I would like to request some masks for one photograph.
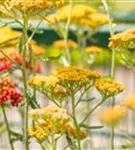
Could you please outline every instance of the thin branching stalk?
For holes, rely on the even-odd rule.
[[[105,8],[106,12],[108,16],[109,28],[111,37],[114,33],[114,30],[112,20],[110,14],[108,5],[106,0],[101,0]],[[115,59],[116,53],[114,49],[112,49],[112,53],[111,66],[110,76],[111,78],[115,78]],[[112,126],[111,131],[111,149],[114,150],[115,149],[114,145],[115,133],[114,126]],[[116,105],[115,104],[115,97],[113,97],[112,100],[112,106]]]
[[[4,118],[4,120],[6,125],[8,136],[9,141],[11,149],[12,150],[14,150],[13,142],[11,136],[11,134],[8,121],[7,118],[4,106],[2,104],[1,106]]]
[[[73,92],[71,96],[72,102],[72,117],[75,125],[77,129],[78,134],[77,141],[77,150],[81,150],[81,141],[79,136],[80,128],[77,120],[75,106],[75,96]]]
[[[106,98],[103,98],[99,103],[92,108],[81,122],[82,123],[84,123],[95,110],[104,103]]]
[[[28,38],[28,34],[27,36],[28,32],[28,18],[27,14],[24,14],[23,19],[24,19],[23,32],[23,61],[22,74],[23,78],[24,90],[25,101],[24,110],[24,135],[25,149],[28,150],[29,150],[29,146],[28,135],[28,113],[29,105],[27,91],[27,79],[26,75],[27,77],[26,70],[26,64],[25,66],[26,59],[26,55],[28,48],[26,45]]]
[[[85,88],[80,97],[78,101],[76,102],[75,107],[76,108],[82,100],[83,97],[86,93],[92,86],[93,85],[89,85],[89,86]]]

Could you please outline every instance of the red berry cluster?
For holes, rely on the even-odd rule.
[[[23,97],[23,95],[16,90],[15,85],[13,85],[7,76],[2,76],[0,79],[0,104],[4,103],[5,102],[10,101],[12,106],[18,106],[21,101],[22,101]]]

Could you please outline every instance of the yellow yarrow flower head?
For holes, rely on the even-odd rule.
[[[48,98],[53,99],[54,99],[61,102],[68,96],[69,92],[67,87],[64,87],[58,83],[60,83],[60,81],[57,77],[53,75],[48,75],[50,76],[37,76],[33,78],[30,78],[27,82],[32,88],[36,88],[37,90],[38,91],[39,91],[47,96]]]
[[[108,19],[106,15],[102,13],[96,13],[92,14],[83,18],[80,18],[80,20],[77,20],[76,23],[80,24],[84,25],[83,24],[87,25],[92,28],[97,28],[102,26],[108,23]]]
[[[54,120],[64,119],[62,120],[68,120],[69,118],[69,116],[66,109],[57,107],[58,106],[48,106],[44,108],[42,108],[40,113],[42,118],[45,119],[49,118],[48,119],[54,118],[51,120],[55,119]]]
[[[63,40],[58,40],[53,43],[54,47],[61,49],[65,49],[66,47],[65,41]],[[67,44],[68,48],[77,48],[78,46],[78,44],[74,41],[72,40],[68,40]]]
[[[126,108],[118,105],[115,106],[111,107],[113,106],[104,109],[100,114],[100,116],[99,116],[102,123],[108,126],[112,126],[115,125],[125,116],[126,112]]]
[[[103,49],[97,46],[88,46],[90,47],[86,47],[85,50],[88,54],[99,54],[103,52]]]
[[[50,132],[44,125],[43,123],[38,123],[33,126],[29,127],[28,131],[30,136],[31,136],[41,141],[45,139],[49,136]]]
[[[43,11],[49,8],[54,7],[58,7],[62,5],[63,5],[64,1],[65,0],[54,0],[56,1],[52,0],[9,0],[9,2],[7,3],[9,6],[13,6],[10,8],[15,9],[21,11],[22,13],[26,13],[32,15],[30,14],[38,12],[39,13],[41,11]]]
[[[128,50],[130,50],[131,46],[133,50],[135,47],[135,29],[130,29],[125,31],[124,31],[120,33],[113,35],[110,39],[109,47],[112,48],[117,48],[119,51],[127,49],[126,50],[130,49]]]
[[[72,8],[72,11],[70,13],[71,8],[71,6],[69,5],[67,5],[61,8],[57,11],[56,12],[55,14],[49,15],[46,17],[46,22],[47,20],[49,24],[61,23],[65,23],[68,19],[69,18],[69,14],[71,13],[71,24],[80,25],[78,26],[83,25],[83,26],[85,25],[90,27],[91,28],[97,28],[102,26],[108,23],[108,20],[107,15],[106,15],[98,10],[94,7],[85,5],[86,4],[74,4]]]
[[[120,83],[115,81],[115,80],[108,78],[99,78],[101,79],[97,79],[95,83],[95,86],[96,88],[101,94],[103,96],[106,98],[110,97],[111,96],[117,95],[118,94],[124,90],[124,86]]]
[[[115,51],[118,51],[121,57],[121,63],[129,67],[133,68],[135,65],[135,60],[134,62],[135,58],[135,29],[129,29],[127,30],[117,34],[113,35],[110,39],[109,47],[113,49],[115,49]]]
[[[48,88],[48,90],[54,88],[57,84],[59,82],[58,78],[52,75],[48,76],[37,76],[29,79],[27,82],[30,86],[35,87],[38,89],[38,88],[43,90],[47,90]]]
[[[20,32],[13,30],[9,27],[2,27],[4,28],[0,28],[0,36],[1,34],[0,39],[0,43],[1,47],[13,46],[21,35],[21,32]]]
[[[123,103],[122,104],[129,109],[134,110],[135,110],[135,94],[132,94],[130,95],[125,98]]]
[[[76,138],[82,139],[86,138],[88,134],[87,133],[86,131],[81,129],[78,131],[78,129],[74,126],[72,122],[69,122],[67,125],[67,133],[68,135],[73,137]]]
[[[74,4],[72,8],[71,17],[71,21],[72,23],[81,18],[89,15],[90,14],[97,12],[96,8],[88,6],[84,4]],[[56,23],[64,22],[65,23],[69,17],[70,12],[71,8],[71,6],[69,5],[65,5],[65,6],[61,8],[57,11],[56,12],[55,14],[47,16],[46,19],[47,21],[48,19],[49,23],[53,24]]]
[[[58,106],[46,106],[45,108],[41,108],[38,112],[39,113],[38,116],[41,116],[37,119],[39,120],[35,120],[35,116],[36,112],[38,111],[36,109],[35,112],[35,114],[32,111],[32,115],[33,117],[33,113],[34,115],[34,121],[36,121],[34,126],[29,129],[29,131],[30,135],[38,139],[42,139],[47,138],[51,135],[54,134],[61,134],[66,133],[67,125],[67,124],[69,121],[69,116],[66,109],[57,107]]]
[[[66,87],[70,90],[71,90],[75,91],[77,87],[78,88],[82,87],[88,84],[91,84],[92,81],[92,84],[94,80],[101,77],[101,74],[95,71],[90,71],[92,70],[85,69],[78,67],[72,66],[68,66],[70,67],[61,67],[56,69],[52,74],[53,75],[54,75],[60,80],[60,84],[64,86],[65,87]]]

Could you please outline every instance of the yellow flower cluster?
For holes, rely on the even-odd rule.
[[[47,107],[30,112],[30,116],[35,122],[36,120],[35,125],[29,128],[29,134],[34,137],[40,140],[42,140],[48,137],[53,134],[60,134],[65,133],[67,128],[67,124],[69,121],[69,116],[66,110],[67,109],[56,107],[58,106],[47,106]]]
[[[87,70],[89,69],[84,69],[79,67],[69,66],[70,67],[65,67],[57,68],[52,74],[56,76],[60,81],[62,81],[70,83],[70,82],[72,83],[76,82],[84,84],[88,84],[90,81],[90,79],[96,79],[101,77],[101,74],[95,71]]]
[[[12,46],[16,43],[18,39],[21,35],[21,32],[16,31],[11,29],[12,28],[6,27],[2,27],[4,28],[0,28],[0,36],[1,34],[0,39],[0,47],[2,47],[6,46],[7,47]]]
[[[107,23],[108,21],[107,17],[105,14],[98,12],[100,11],[95,8],[95,7],[84,5],[86,4],[74,4],[72,8],[72,11],[70,12],[71,9],[70,5],[67,5],[59,9],[55,14],[47,16],[46,20],[48,20],[48,22],[53,24],[55,23],[66,22],[69,17],[69,15],[71,12],[71,23],[74,24],[80,25],[84,24],[82,25],[87,25],[93,28],[99,27]]]
[[[19,50],[16,47],[16,46],[18,42],[18,40],[22,33],[18,31],[13,30],[9,27],[2,27],[4,28],[0,28],[0,36],[1,34],[0,41],[0,46],[4,51],[6,54],[10,55],[19,54]],[[30,43],[31,47],[33,51],[33,54],[36,56],[40,56],[45,54],[45,49],[37,44],[33,39]],[[0,53],[0,57],[3,57],[3,54]]]
[[[29,135],[39,140],[42,140],[48,137],[49,133],[49,131],[45,128],[45,124],[43,123],[37,123],[39,124],[35,124],[34,126],[29,127],[29,131],[28,129],[29,133]]]
[[[82,17],[86,16],[92,13],[95,13],[96,11],[96,9],[92,7],[86,6],[88,5],[80,4],[74,4],[72,8],[72,11],[71,16],[72,20],[76,20],[81,18]],[[67,20],[69,16],[71,8],[70,10],[71,5],[70,7],[70,5],[65,5],[65,6],[59,9],[55,14],[56,15],[51,15],[47,16],[46,20],[50,20],[48,21],[53,24],[53,23],[58,22],[63,22],[67,21]]]
[[[71,90],[72,92],[76,92],[81,88],[82,88],[87,85],[89,85],[93,86],[96,79],[100,78],[101,76],[101,74],[95,71],[90,71],[92,70],[85,69],[78,67],[72,66],[68,66],[70,67],[62,67],[58,68],[51,73],[50,75],[46,76],[37,76],[29,79],[27,82],[32,88],[36,88],[39,91],[44,94],[49,98],[57,100],[63,100],[63,98],[66,98],[70,93],[71,95]]]
[[[52,93],[52,96],[59,98],[57,99],[66,98],[64,97],[68,96],[68,89],[62,86],[58,85],[53,89],[51,95]]]
[[[133,43],[134,43],[135,39],[135,29],[131,29],[127,30],[123,32],[113,35],[110,39],[109,47],[112,48],[123,47],[128,49],[128,46]]]
[[[27,82],[30,86],[38,88],[42,90],[49,90],[55,88],[56,86],[59,82],[58,78],[55,76],[51,75],[49,76],[37,76],[29,79]]]
[[[52,0],[9,0],[7,4],[11,7],[9,8],[11,8],[15,9],[13,8],[20,10],[18,11],[26,12],[30,14],[31,13],[35,12],[39,11],[37,12],[43,11],[48,8],[54,7],[58,7],[62,5],[64,2],[64,0],[54,0],[56,1]]]
[[[57,48],[61,49],[65,49],[66,48],[66,44],[65,44],[64,40],[58,40],[54,42],[53,45]],[[68,40],[67,45],[69,48],[77,48],[78,46],[78,45],[75,41],[71,40]]]
[[[33,110],[29,112],[29,115],[35,123],[34,124],[34,125],[29,128],[29,134],[34,137],[38,139],[39,140],[44,140],[50,136],[51,135],[58,134],[62,134],[64,133],[74,137],[74,138],[78,138],[79,137],[81,139],[85,138],[87,135],[86,131],[84,130],[82,130],[78,131],[77,129],[70,120],[69,114],[67,113],[66,109],[55,106],[50,105],[50,106],[45,107],[45,108]]]
[[[78,23],[82,24],[83,25],[84,24],[90,26],[91,28],[95,28],[99,27],[108,23],[108,19],[106,15],[102,13],[96,13],[92,14],[85,18],[81,18]]]
[[[112,106],[105,109],[100,113],[100,116],[99,116],[102,123],[108,126],[116,125],[125,115],[126,113],[126,108],[118,105],[114,106],[112,108]]]
[[[101,94],[102,95],[107,98],[108,97],[113,96],[118,94],[124,90],[124,86],[121,84],[112,79],[106,78],[99,78],[101,79],[97,79],[95,83],[95,86],[97,89]]]
[[[103,49],[99,47],[95,46],[88,46],[90,47],[86,47],[85,50],[88,54],[99,54],[103,52]]]
[[[124,99],[123,105],[128,108],[132,110],[135,110],[135,94],[132,94],[128,96]]]

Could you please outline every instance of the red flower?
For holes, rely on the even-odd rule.
[[[10,61],[9,61],[5,58],[1,58],[0,61],[0,73],[2,71],[6,71],[11,69],[12,65]]]
[[[11,70],[13,67],[13,62],[12,62],[6,58],[4,57],[0,59],[0,72],[5,71]],[[19,55],[11,55],[11,57],[16,63],[17,64],[21,66],[23,63],[23,57],[22,56],[18,54]],[[33,67],[27,59],[25,62],[25,67],[30,70],[32,70]],[[35,66],[36,68],[36,72],[39,73],[41,72],[40,63],[38,62],[36,62],[36,66]]]
[[[0,78],[0,104],[4,103],[5,102],[10,101],[12,106],[18,106],[21,101],[22,101],[23,97],[23,95],[19,92],[16,90],[15,85],[13,85],[7,76],[4,76]]]
[[[23,61],[23,59],[21,55],[18,55],[14,57],[15,62],[19,65],[22,65]]]

